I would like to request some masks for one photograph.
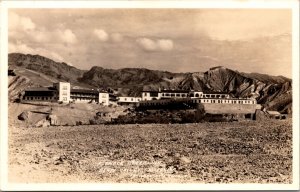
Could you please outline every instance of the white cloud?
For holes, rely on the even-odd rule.
[[[109,34],[108,36],[107,32],[102,29],[95,29],[93,32],[99,40],[104,42],[108,40],[109,38]]]
[[[169,51],[173,49],[174,45],[172,40],[166,39],[153,40],[148,38],[141,38],[137,39],[137,42],[144,50],[149,51]]]
[[[28,54],[32,54],[34,51],[33,49],[25,44],[18,42],[17,44],[9,43],[8,50],[11,53],[15,52],[20,53]]]
[[[35,24],[30,18],[26,17],[19,16],[19,15],[13,12],[9,12],[9,16],[8,25],[10,30],[13,30],[20,29],[25,31],[30,30],[34,30],[36,26]]]
[[[49,50],[42,48],[33,48],[29,46],[22,42],[17,42],[16,44],[10,43],[9,42],[8,51],[10,53],[17,53],[30,54],[35,55],[37,54],[48,58],[58,62],[65,62],[65,60],[62,56],[57,53],[50,50]]]
[[[138,41],[137,42],[144,50],[149,51],[153,51],[157,49],[157,47],[156,42],[150,39],[146,38],[140,38],[136,40]]]
[[[121,42],[123,40],[123,36],[119,33],[113,33],[112,35],[111,33],[111,38],[113,42]]]
[[[67,29],[63,30],[57,30],[57,34],[59,38],[60,38],[62,42],[67,43],[73,44],[77,42],[77,38],[75,34],[71,31],[73,30]]]
[[[165,39],[161,39],[160,41],[159,39],[157,43],[161,50],[166,51],[168,51],[173,49],[173,41],[171,40]]]

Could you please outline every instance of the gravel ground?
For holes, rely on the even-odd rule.
[[[154,182],[163,183],[168,182],[187,183],[292,183],[292,119],[287,120],[270,120],[262,122],[250,121],[225,123],[173,124],[113,125],[75,126],[62,126],[43,128],[22,128],[21,124],[11,124],[9,131],[9,182],[108,182],[133,183]]]

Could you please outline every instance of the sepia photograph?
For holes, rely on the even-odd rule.
[[[1,127],[7,131],[7,182],[13,185],[24,184],[98,184],[101,190],[101,184],[190,184],[202,186],[208,184],[237,184],[246,185],[256,184],[286,187],[299,185],[299,139],[298,108],[299,90],[299,73],[295,57],[295,42],[299,36],[294,31],[295,9],[287,7],[260,7],[223,7],[203,6],[199,0],[196,6],[149,6],[117,6],[65,7],[42,6],[28,7],[6,6],[7,33],[6,56],[1,65],[5,65],[5,83],[1,88],[6,95],[7,113],[6,127]]]

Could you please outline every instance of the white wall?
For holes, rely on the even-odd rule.
[[[109,104],[109,94],[104,92],[100,92],[99,95],[99,101],[97,102],[104,104],[102,105],[108,106]]]
[[[60,83],[55,83],[54,86],[58,91],[58,101],[60,101],[65,103],[69,103],[70,99],[70,83],[66,82],[58,82]]]
[[[117,97],[119,98],[118,102],[135,103],[139,102],[143,99],[140,97]]]

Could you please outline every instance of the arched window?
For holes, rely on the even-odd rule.
[[[199,94],[197,93],[196,92],[195,97],[199,97]]]

